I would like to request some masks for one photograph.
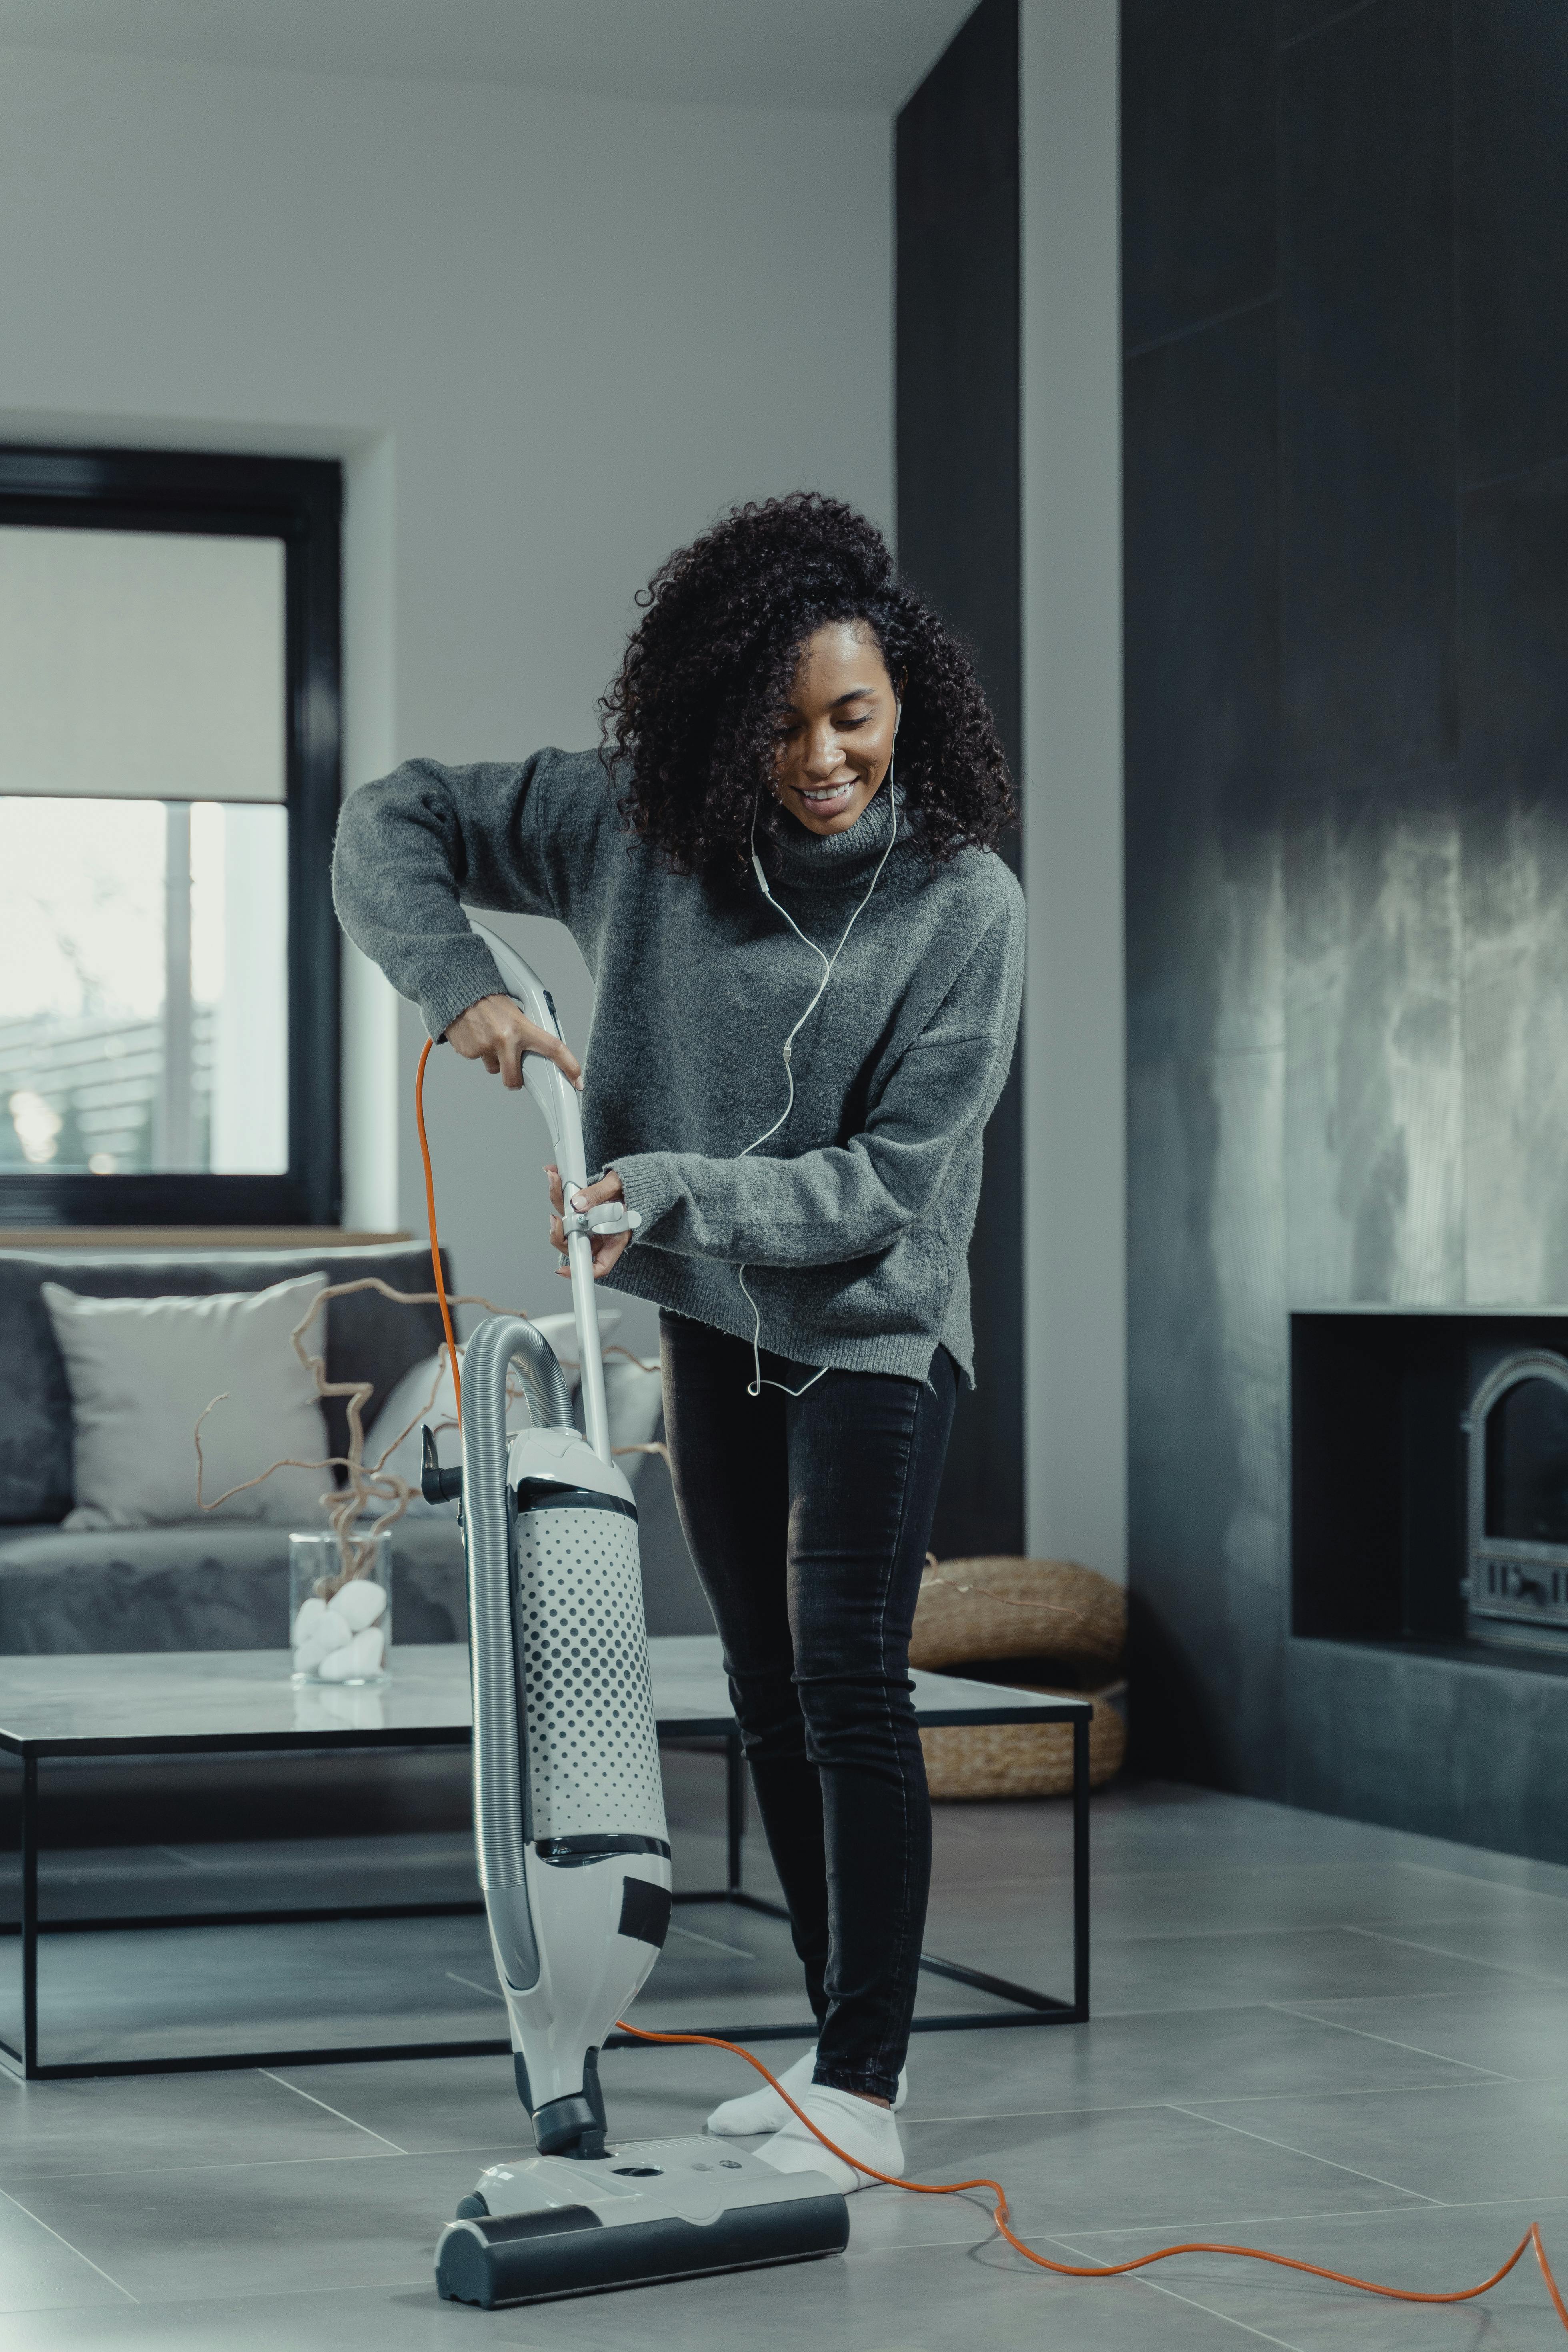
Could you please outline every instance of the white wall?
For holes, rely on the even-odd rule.
[[[1024,552],[1025,558],[1025,884],[1029,908],[1029,964],[1025,1010],[1026,1532],[1031,1554],[1077,1559],[1121,1580],[1126,1577],[1125,1029],[1123,978],[1118,65],[1117,0],[1022,0]]]
[[[356,783],[417,751],[460,761],[594,740],[594,709],[649,569],[728,501],[805,484],[832,489],[890,521],[890,180],[885,117],[654,105],[455,84],[407,83],[9,50],[0,56],[0,433],[13,438],[172,443],[347,456],[347,778]],[[464,1283],[510,1304],[557,1304],[536,1208],[542,1130],[477,1072],[443,1054],[431,1066],[443,1227]],[[346,1145],[349,1222],[423,1223],[409,1107],[417,1020],[393,1018],[380,981],[350,971]],[[562,1008],[580,1034],[584,1002],[580,966]],[[574,961],[548,948],[552,975]]]

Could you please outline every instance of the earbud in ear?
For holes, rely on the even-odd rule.
[[[901,698],[895,696],[896,709],[894,731],[895,737],[901,723],[902,710],[902,704]]]

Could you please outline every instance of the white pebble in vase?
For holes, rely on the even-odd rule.
[[[332,1616],[323,1606],[320,1618],[310,1625],[303,1641],[296,1648],[294,1657],[295,1672],[310,1673],[329,1655],[351,1644],[353,1637],[346,1622],[341,1618]]]
[[[342,1584],[327,1605],[329,1612],[342,1618],[355,1634],[376,1623],[383,1614],[386,1604],[386,1593],[381,1585],[367,1578],[355,1578]]]
[[[300,1605],[294,1620],[291,1640],[293,1647],[297,1650],[306,1643],[313,1627],[325,1619],[328,1605],[317,1596],[312,1595],[306,1598]]]
[[[373,1627],[357,1633],[345,1646],[335,1649],[321,1661],[319,1671],[322,1679],[329,1682],[347,1682],[373,1676],[380,1674],[383,1656],[383,1638],[379,1628]]]

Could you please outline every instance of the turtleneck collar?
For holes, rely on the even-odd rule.
[[[869,876],[889,845],[889,797],[886,786],[869,803],[856,824],[839,834],[816,835],[785,810],[776,813],[776,831],[758,826],[758,848],[770,879],[802,887],[835,887],[850,886]],[[907,810],[901,793],[897,803],[898,843],[889,861],[889,871],[911,836]]]

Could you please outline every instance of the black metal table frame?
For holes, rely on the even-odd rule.
[[[511,2045],[503,2038],[47,2063],[38,2055],[38,1949],[42,1937],[63,1934],[481,1915],[483,1900],[307,1906],[59,1919],[39,1917],[38,1766],[52,1757],[140,1759],[169,1754],[251,1754],[338,1747],[363,1748],[468,1746],[469,1727],[442,1726],[417,1730],[274,1733],[19,1740],[0,1730],[0,1749],[20,1763],[20,1920],[0,1927],[0,1937],[19,1935],[22,1985],[22,2048],[0,2036],[0,2066],[13,2061],[26,2081],[43,2081],[436,2057],[506,2054]],[[1064,2000],[922,1951],[921,1969],[1004,2000],[1007,2009],[915,2018],[913,2032],[937,2032],[1087,2022],[1089,2014],[1089,1710],[1079,1702],[1051,1708],[1007,1706],[1000,1698],[995,1712],[922,1710],[921,1726],[1071,1722],[1073,1735],[1072,1851],[1074,1979],[1072,1999]],[[725,1756],[727,1883],[723,1887],[676,1893],[676,1905],[727,1903],[782,1920],[789,1916],[783,1906],[743,1888],[747,1796],[740,1733],[732,1718],[671,1719],[658,1724],[660,1745],[721,1742]],[[741,2042],[810,2039],[817,2029],[810,2020],[683,2029]],[[627,2035],[611,2034],[606,2047],[648,2047]]]

